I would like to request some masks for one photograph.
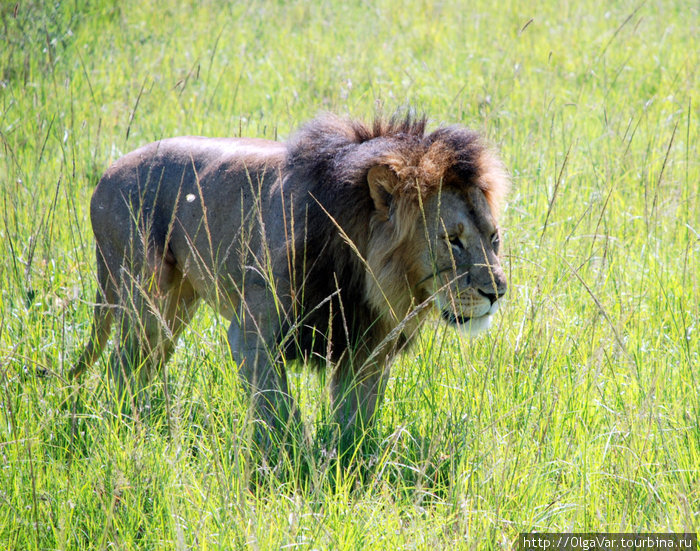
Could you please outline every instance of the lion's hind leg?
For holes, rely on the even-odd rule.
[[[170,255],[163,255],[151,253],[144,269],[140,274],[123,273],[120,291],[120,309],[116,345],[110,363],[110,379],[114,382],[117,401],[122,403],[126,400],[135,400],[131,405],[143,410],[150,409],[150,388],[157,373],[164,373],[164,367],[171,355],[178,336],[189,321],[198,301],[198,297],[190,283],[183,276]],[[167,377],[163,377],[164,385]]]

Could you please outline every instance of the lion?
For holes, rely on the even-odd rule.
[[[240,379],[250,398],[257,419],[273,434],[302,422],[288,387],[286,368],[293,359],[329,372],[330,400],[341,435],[355,435],[370,426],[383,395],[392,358],[415,338],[419,326],[435,308],[444,320],[474,335],[488,328],[506,290],[507,281],[499,259],[500,246],[499,213],[510,183],[502,162],[479,134],[460,126],[442,126],[428,133],[426,118],[411,116],[376,117],[372,124],[325,114],[303,126],[287,143],[260,139],[183,137],[159,140],[121,157],[104,173],[91,198],[90,215],[96,243],[97,295],[89,340],[70,373],[76,378],[100,356],[116,317],[117,334],[109,364],[110,378],[121,393],[141,391],[167,362],[177,339],[202,301],[230,321],[227,337]]]

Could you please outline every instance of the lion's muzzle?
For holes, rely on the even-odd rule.
[[[463,291],[458,295],[438,296],[437,305],[442,318],[449,323],[457,326],[463,331],[473,336],[486,330],[490,327],[493,316],[499,307],[504,293],[493,294],[485,293],[477,289],[471,288]]]

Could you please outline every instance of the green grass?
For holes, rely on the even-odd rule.
[[[0,547],[10,549],[208,549],[301,547],[310,549],[511,548],[520,531],[700,531],[700,166],[698,161],[699,17],[697,2],[507,2],[407,1],[393,2],[161,2],[76,0],[67,2],[3,2],[0,11]],[[368,118],[380,104],[387,112],[409,103],[435,122],[460,123],[480,129],[499,146],[515,180],[504,219],[505,262],[511,283],[508,302],[490,334],[471,342],[435,322],[426,327],[417,346],[394,366],[365,480],[332,472],[333,463],[319,451],[309,478],[290,476],[254,484],[244,459],[246,406],[226,347],[224,323],[202,308],[168,368],[172,397],[170,423],[129,424],[113,417],[106,396],[103,362],[89,373],[78,404],[63,405],[70,392],[65,376],[88,332],[95,285],[88,207],[90,195],[102,171],[123,152],[167,135],[194,134],[283,138],[322,109]],[[320,384],[302,373],[292,381],[311,416],[320,412]]]

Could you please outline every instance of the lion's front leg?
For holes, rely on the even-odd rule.
[[[331,381],[331,395],[332,405],[340,433],[340,446],[341,452],[351,450],[364,440],[374,421],[377,409],[382,401],[389,373],[388,367],[380,364],[371,364],[363,367],[356,373],[349,369],[343,370],[342,366],[337,369]]]
[[[286,374],[284,367],[279,359],[274,340],[270,337],[266,338],[262,333],[275,334],[271,331],[260,331],[261,326],[270,329],[269,325],[262,325],[262,320],[253,321],[249,317],[241,323],[234,318],[228,331],[228,339],[233,358],[238,367],[238,374],[249,397],[252,412],[256,423],[255,438],[263,453],[267,453],[271,444],[289,445],[303,433],[300,413],[289,391]]]

